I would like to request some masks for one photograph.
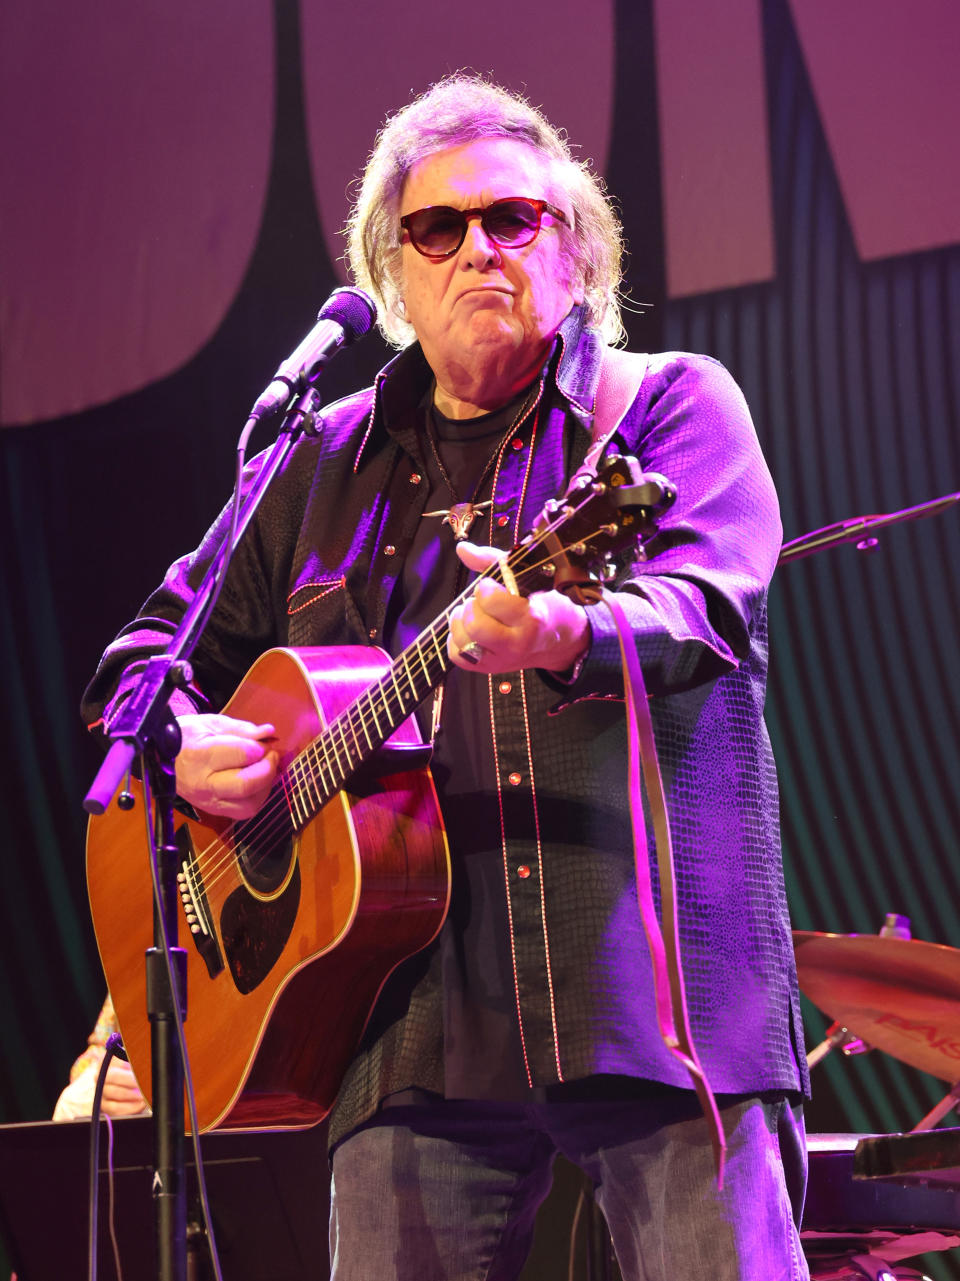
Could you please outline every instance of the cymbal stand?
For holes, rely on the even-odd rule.
[[[871,1047],[839,1023],[835,1022],[827,1030],[826,1036],[818,1045],[808,1052],[806,1057],[808,1066],[811,1070],[829,1054],[835,1049],[839,1048],[844,1054],[848,1056],[867,1052]]]
[[[949,1092],[911,1129],[910,1133],[915,1133],[933,1129],[945,1115],[960,1103],[960,1080],[953,1085]]]
[[[850,1266],[856,1269],[857,1274],[872,1281],[930,1281],[923,1273],[911,1267],[896,1267],[875,1254],[870,1253],[851,1256],[848,1262]]]

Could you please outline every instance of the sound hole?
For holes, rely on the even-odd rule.
[[[244,880],[254,894],[269,896],[279,891],[289,876],[294,853],[294,832],[286,809],[281,810],[267,803],[259,813],[251,819],[235,824],[232,833],[232,840],[239,869]]]

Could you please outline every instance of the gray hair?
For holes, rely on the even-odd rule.
[[[520,141],[547,157],[556,187],[570,200],[574,214],[570,260],[574,279],[583,292],[587,321],[611,344],[625,337],[620,311],[619,290],[622,278],[623,232],[602,181],[585,162],[575,160],[565,136],[526,100],[480,76],[461,72],[446,77],[392,116],[381,129],[359,185],[359,191],[345,229],[348,238],[347,261],[354,281],[377,300],[380,328],[389,342],[402,348],[416,337],[400,310],[400,251],[398,228],[400,195],[408,173],[418,162],[435,153],[484,138],[506,138]]]

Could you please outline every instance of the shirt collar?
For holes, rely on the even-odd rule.
[[[598,333],[585,325],[585,308],[582,304],[573,308],[560,327],[557,340],[560,350],[559,360],[556,367],[555,382],[560,391],[583,416],[593,418],[604,345]]]

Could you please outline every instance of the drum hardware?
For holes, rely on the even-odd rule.
[[[960,1161],[960,1131],[939,1131],[918,1135],[809,1134],[807,1139],[809,1178],[801,1235],[812,1281],[919,1281],[924,1275],[904,1261],[922,1254],[960,1247],[960,1170],[954,1168]]]
[[[857,1184],[882,1177],[861,1167],[861,1152],[872,1152],[870,1145],[915,1142],[952,1133],[960,1148],[960,1130],[945,1132],[932,1129],[960,1100],[960,954],[952,949],[910,939],[908,919],[889,914],[878,936],[846,936],[793,931],[800,989],[834,1021],[822,1042],[806,1055],[811,1069],[836,1049],[849,1056],[876,1048],[952,1084],[949,1093],[905,1136],[808,1136],[810,1191],[816,1192],[824,1167],[817,1154],[817,1140],[853,1139],[857,1170],[843,1170],[829,1202],[842,1201]],[[949,1234],[924,1233],[922,1242],[913,1227],[902,1247],[894,1229],[866,1228],[833,1248],[816,1226],[818,1211],[808,1203],[802,1236],[812,1278],[818,1281],[865,1278],[869,1281],[930,1281],[920,1271],[895,1265],[908,1256],[960,1246],[960,1181],[950,1193],[955,1199],[938,1211]],[[814,531],[782,545],[778,565],[842,544],[854,542],[859,552],[877,551],[879,530],[892,524],[939,514],[960,502],[960,491],[895,513],[855,517]],[[867,1215],[873,1223],[916,1224],[916,1211],[897,1205]],[[931,1190],[933,1172],[944,1163],[930,1159],[918,1178],[925,1199]],[[888,1175],[900,1185],[910,1182],[902,1169]],[[960,1176],[960,1150],[955,1157]]]
[[[814,1281],[924,1281],[923,1274],[902,1261],[918,1254],[960,1247],[960,1130],[932,1130],[960,1099],[960,951],[911,938],[909,919],[890,913],[877,935],[845,935],[794,931],[794,941],[800,989],[835,1022],[807,1057],[811,1069],[836,1048],[849,1055],[876,1048],[952,1084],[946,1096],[906,1135],[809,1135],[808,1142],[810,1184],[801,1237]]]
[[[845,1056],[853,1056],[870,1051],[872,1047],[838,1022],[834,1022],[827,1031],[824,1039],[806,1055],[808,1067],[811,1070],[830,1053],[835,1049],[840,1049]]]
[[[951,1084],[950,1092],[914,1129],[928,1129],[946,1114],[960,1098],[953,1090],[960,1085],[960,951],[951,947],[905,937],[875,935],[849,935],[793,931],[800,988],[818,1008],[835,1020],[839,1030],[827,1037],[840,1043],[840,1029],[912,1066]],[[829,1049],[819,1046],[812,1053],[818,1062]]]
[[[873,532],[899,522],[923,518],[941,513],[960,501],[960,491],[906,509],[882,515],[865,515],[851,518],[816,530],[783,544],[777,564],[782,564],[809,556],[831,546],[853,542],[861,552],[872,552],[877,550],[879,541]]]
[[[811,1070],[830,1053],[835,1049],[840,1049],[845,1056],[852,1056],[868,1052],[873,1047],[838,1022],[834,1022],[827,1030],[824,1040],[806,1055],[808,1067]],[[897,913],[887,913],[878,934],[879,937],[911,938],[910,918]]]

